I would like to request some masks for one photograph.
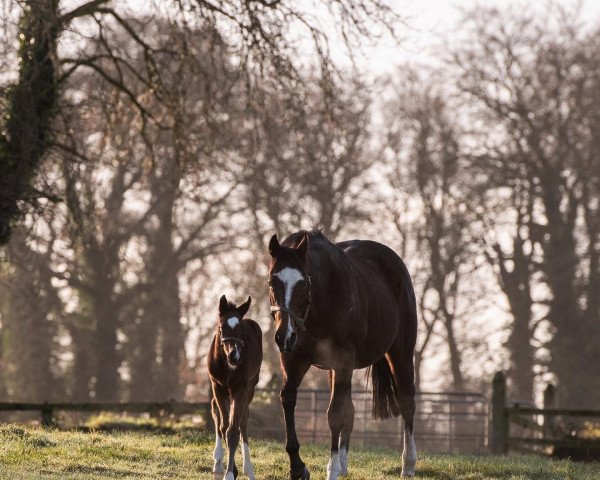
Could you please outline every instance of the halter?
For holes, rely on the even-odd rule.
[[[303,315],[301,316],[297,314],[293,311],[287,307],[275,306],[270,307],[271,314],[274,319],[275,312],[280,312],[287,313],[294,321],[296,327],[303,331],[306,331],[305,323],[308,315],[312,300],[311,277],[307,275],[308,283],[308,300]]]
[[[239,347],[244,347],[245,343],[242,339],[235,337],[221,337],[220,342],[222,345],[228,342],[235,343],[237,343],[241,346]]]

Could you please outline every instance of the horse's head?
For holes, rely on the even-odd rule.
[[[295,247],[287,247],[280,244],[275,234],[271,239],[269,245],[269,252],[271,256],[269,271],[269,291],[272,316],[275,322],[276,329],[275,340],[281,352],[286,353],[293,351],[300,332],[305,330],[305,323],[311,303],[311,293],[310,278],[307,274],[306,265],[306,255],[308,248],[308,235],[306,233]]]
[[[224,294],[219,301],[219,340],[224,351],[229,365],[234,367],[240,364],[242,351],[244,347],[244,341],[242,337],[242,331],[241,322],[244,316],[247,312],[251,303],[251,297],[245,302],[237,306],[226,299]]]

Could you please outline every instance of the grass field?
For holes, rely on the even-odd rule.
[[[212,438],[205,434],[186,431],[168,435],[145,433],[84,433],[5,425],[0,427],[0,479],[212,479]],[[460,455],[434,455],[421,453],[417,468],[417,477],[422,479],[455,480],[505,479],[510,480],[558,480],[569,479],[600,480],[600,464],[581,464],[565,461],[552,461],[532,456],[510,456],[503,458]],[[351,451],[349,480],[399,479],[400,471],[399,453],[392,450],[377,449]],[[281,444],[258,441],[251,444],[257,480],[287,480],[287,458]],[[311,470],[313,480],[325,479],[325,467],[327,460],[327,448],[323,446],[306,446],[302,448],[303,457]]]

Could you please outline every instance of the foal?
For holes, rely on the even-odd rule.
[[[216,428],[216,443],[213,456],[214,460],[213,473],[220,474],[226,472],[222,480],[234,480],[239,476],[234,458],[240,435],[243,443],[243,473],[251,480],[255,480],[248,444],[247,427],[250,403],[254,395],[254,391],[259,378],[260,367],[262,362],[262,331],[255,321],[243,318],[250,306],[251,298],[237,307],[222,295],[219,305],[219,320],[217,330],[212,342],[208,358],[208,369],[212,386],[213,399],[211,405],[212,413]],[[223,439],[227,439],[228,461],[226,470],[224,472],[224,460]]]

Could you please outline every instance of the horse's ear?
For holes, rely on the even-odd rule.
[[[305,259],[309,241],[308,239],[308,235],[305,233],[302,239],[296,248],[296,251],[299,256],[303,261]]]
[[[272,257],[276,256],[276,255],[280,248],[280,245],[276,234],[275,234],[270,238],[268,249],[269,247],[269,252]]]
[[[249,296],[246,302],[237,307],[238,313],[239,313],[241,318],[243,318],[248,311],[252,300],[250,296]]]
[[[219,313],[221,313],[221,314],[225,312],[228,306],[228,302],[225,295],[222,295],[219,302]]]

